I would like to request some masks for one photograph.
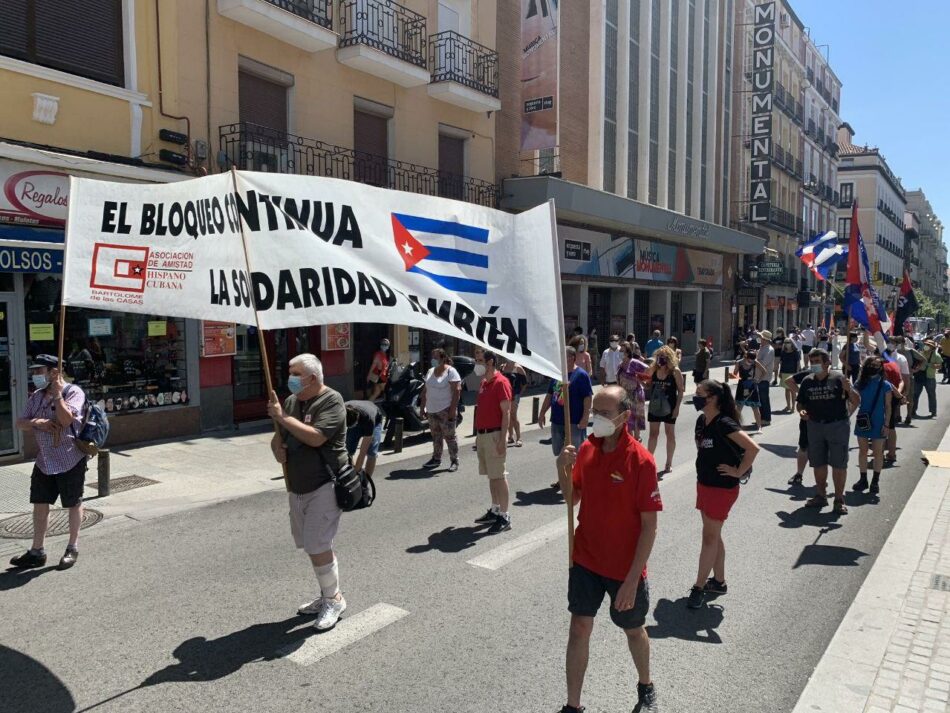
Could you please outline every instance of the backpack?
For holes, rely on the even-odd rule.
[[[99,451],[106,443],[110,429],[110,425],[105,410],[96,403],[87,399],[83,408],[83,418],[75,438],[76,447],[85,454],[91,457],[97,455]]]

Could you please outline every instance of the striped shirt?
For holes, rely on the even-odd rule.
[[[66,406],[73,415],[72,427],[64,429],[60,432],[57,446],[54,434],[36,429],[33,431],[38,447],[36,465],[44,474],[51,475],[66,473],[87,456],[75,446],[75,436],[82,422],[82,414],[85,403],[85,395],[81,388],[75,385],[69,384],[64,388],[63,395]],[[22,415],[23,419],[42,418],[56,420],[56,401],[48,398],[46,390],[37,390],[29,398]]]

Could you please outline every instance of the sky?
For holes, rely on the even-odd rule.
[[[906,190],[923,189],[937,215],[945,225],[950,225],[950,31],[950,0],[790,0],[791,5],[817,45],[828,44],[830,65],[842,83],[840,116],[855,130],[854,144],[878,147]]]

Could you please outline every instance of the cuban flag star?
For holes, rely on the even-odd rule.
[[[488,255],[481,251],[488,247],[489,229],[453,222],[392,212],[391,217],[395,246],[403,260],[406,271],[426,277],[448,290],[459,293],[488,294]]]
[[[848,247],[837,242],[838,235],[832,230],[818,235],[810,241],[804,244],[795,253],[819,280],[827,280],[829,276],[836,268],[837,264],[846,258],[848,254]]]

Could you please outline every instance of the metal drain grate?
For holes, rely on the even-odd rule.
[[[932,589],[940,591],[950,591],[950,576],[940,574],[932,575],[931,586]]]
[[[110,494],[126,491],[155,484],[160,482],[140,476],[132,475],[115,478],[110,480]],[[98,482],[88,482],[85,486],[98,491]]]
[[[30,539],[33,535],[32,513],[28,513],[8,518],[0,522],[0,538],[13,539]],[[50,512],[47,536],[54,536],[68,533],[68,509],[58,509]],[[96,510],[84,508],[82,518],[81,529],[85,529],[99,523],[103,518],[103,514]]]

